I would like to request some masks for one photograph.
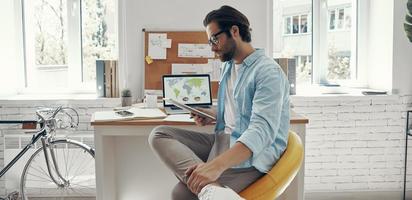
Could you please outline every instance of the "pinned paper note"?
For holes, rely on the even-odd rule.
[[[149,56],[146,56],[145,59],[147,63],[148,64],[149,64],[153,63],[153,59]]]
[[[166,49],[169,44],[169,40],[167,38],[167,34],[165,33],[150,33],[148,37],[148,55],[153,59],[166,59]],[[170,39],[170,43],[171,45],[171,41]]]
[[[165,39],[167,40],[162,40],[162,42],[161,46],[164,48],[171,48],[172,40],[170,39]]]
[[[209,59],[207,64],[175,64],[177,63],[172,64],[172,74],[209,74],[211,79],[211,81],[216,81],[220,80],[220,66],[221,62],[219,60],[213,59]]]
[[[183,57],[202,58],[214,58],[215,56],[210,47],[208,44],[186,44],[180,43],[182,44],[178,44],[178,57]]]

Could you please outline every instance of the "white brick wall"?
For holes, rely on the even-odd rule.
[[[327,192],[380,190],[385,191],[394,190],[399,191],[403,189],[404,153],[405,138],[406,108],[412,108],[412,96],[403,96],[392,95],[388,96],[353,96],[335,97],[331,96],[317,97],[304,97],[292,96],[292,101],[295,112],[302,114],[309,119],[306,136],[305,192],[316,192],[320,191]],[[412,154],[408,159],[408,188],[412,188]],[[412,143],[408,149],[412,153]]]
[[[93,127],[90,126],[90,119],[92,114],[97,111],[108,110],[112,109],[112,108],[120,105],[120,99],[95,99],[93,100],[20,100],[16,101],[0,100],[0,119],[10,119],[21,120],[25,119],[30,120],[36,119],[35,112],[36,108],[49,106],[56,107],[60,105],[72,107],[76,109],[80,116],[80,121],[78,130],[74,133],[69,134],[68,137],[72,137],[78,135],[88,135],[92,136],[93,132]],[[0,125],[0,166],[1,170],[5,166],[4,159],[4,136],[17,135],[22,135],[24,131],[20,129],[18,125]],[[11,191],[6,191],[5,181],[4,177],[0,179],[0,197]],[[86,143],[90,143],[93,141],[89,141]],[[19,188],[15,188],[17,191]]]
[[[356,191],[379,190],[401,190],[403,186],[403,167],[405,138],[404,131],[406,118],[405,111],[407,107],[412,107],[412,96],[400,96],[393,95],[385,96],[333,97],[329,96],[321,97],[301,97],[295,96],[291,97],[295,112],[305,115],[309,120],[306,137],[306,155],[305,188],[306,192],[325,191],[343,191],[352,190]],[[90,117],[94,112],[118,106],[119,99],[99,99],[94,100],[44,101],[0,101],[0,119],[33,119],[35,108],[41,106],[51,106],[66,105],[74,107],[79,112],[81,124],[77,133],[86,134],[92,134],[93,128],[89,126]],[[17,126],[2,126],[0,128],[0,167],[4,166],[4,146],[3,139],[4,135],[21,134],[21,130],[17,130]],[[408,180],[412,181],[412,153],[409,157]],[[5,180],[0,178],[0,195],[5,194]],[[409,152],[412,152],[412,144],[410,144]],[[411,189],[412,183],[408,183]]]

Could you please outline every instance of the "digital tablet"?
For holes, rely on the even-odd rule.
[[[202,117],[209,118],[215,121],[216,119],[215,117],[211,115],[199,110],[189,106],[181,103],[175,100],[168,98],[163,98],[163,100],[167,101],[182,109],[186,110],[190,112],[200,116]]]

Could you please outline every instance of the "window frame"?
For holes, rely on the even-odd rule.
[[[329,10],[327,4],[327,0],[312,0],[312,31],[312,84],[327,85],[331,83],[327,80],[328,60],[329,53],[328,52],[327,35],[331,32],[343,30],[329,30]],[[359,59],[358,51],[359,41],[359,31],[364,31],[359,26],[359,7],[362,1],[363,0],[352,0],[352,4],[351,9],[355,16],[351,15],[351,38],[353,38],[351,49],[351,57],[350,70],[351,72],[350,79],[344,80],[336,80],[336,83],[341,85],[364,86],[365,80],[364,78],[359,76]],[[346,19],[345,21],[346,13],[344,16],[344,23],[343,27],[345,28]],[[337,20],[335,15],[335,27],[337,24]],[[334,8],[336,16],[337,8]]]
[[[81,19],[82,11],[82,0],[66,0],[67,8],[67,32],[68,36],[67,43],[67,64],[64,66],[67,67],[68,79],[67,87],[63,88],[57,88],[55,87],[49,88],[41,86],[38,87],[30,86],[28,79],[28,63],[30,62],[27,58],[27,52],[25,18],[25,1],[29,0],[15,0],[16,21],[20,23],[16,25],[22,29],[17,31],[18,33],[17,38],[21,50],[19,52],[24,59],[19,68],[22,73],[21,77],[19,77],[21,84],[16,90],[16,94],[95,94],[96,92],[94,82],[83,82],[83,49],[82,26],[82,17]]]

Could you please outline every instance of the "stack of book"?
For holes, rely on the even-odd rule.
[[[98,97],[105,97],[114,98],[119,97],[119,91],[118,70],[118,62],[115,60],[96,60],[96,90]]]

